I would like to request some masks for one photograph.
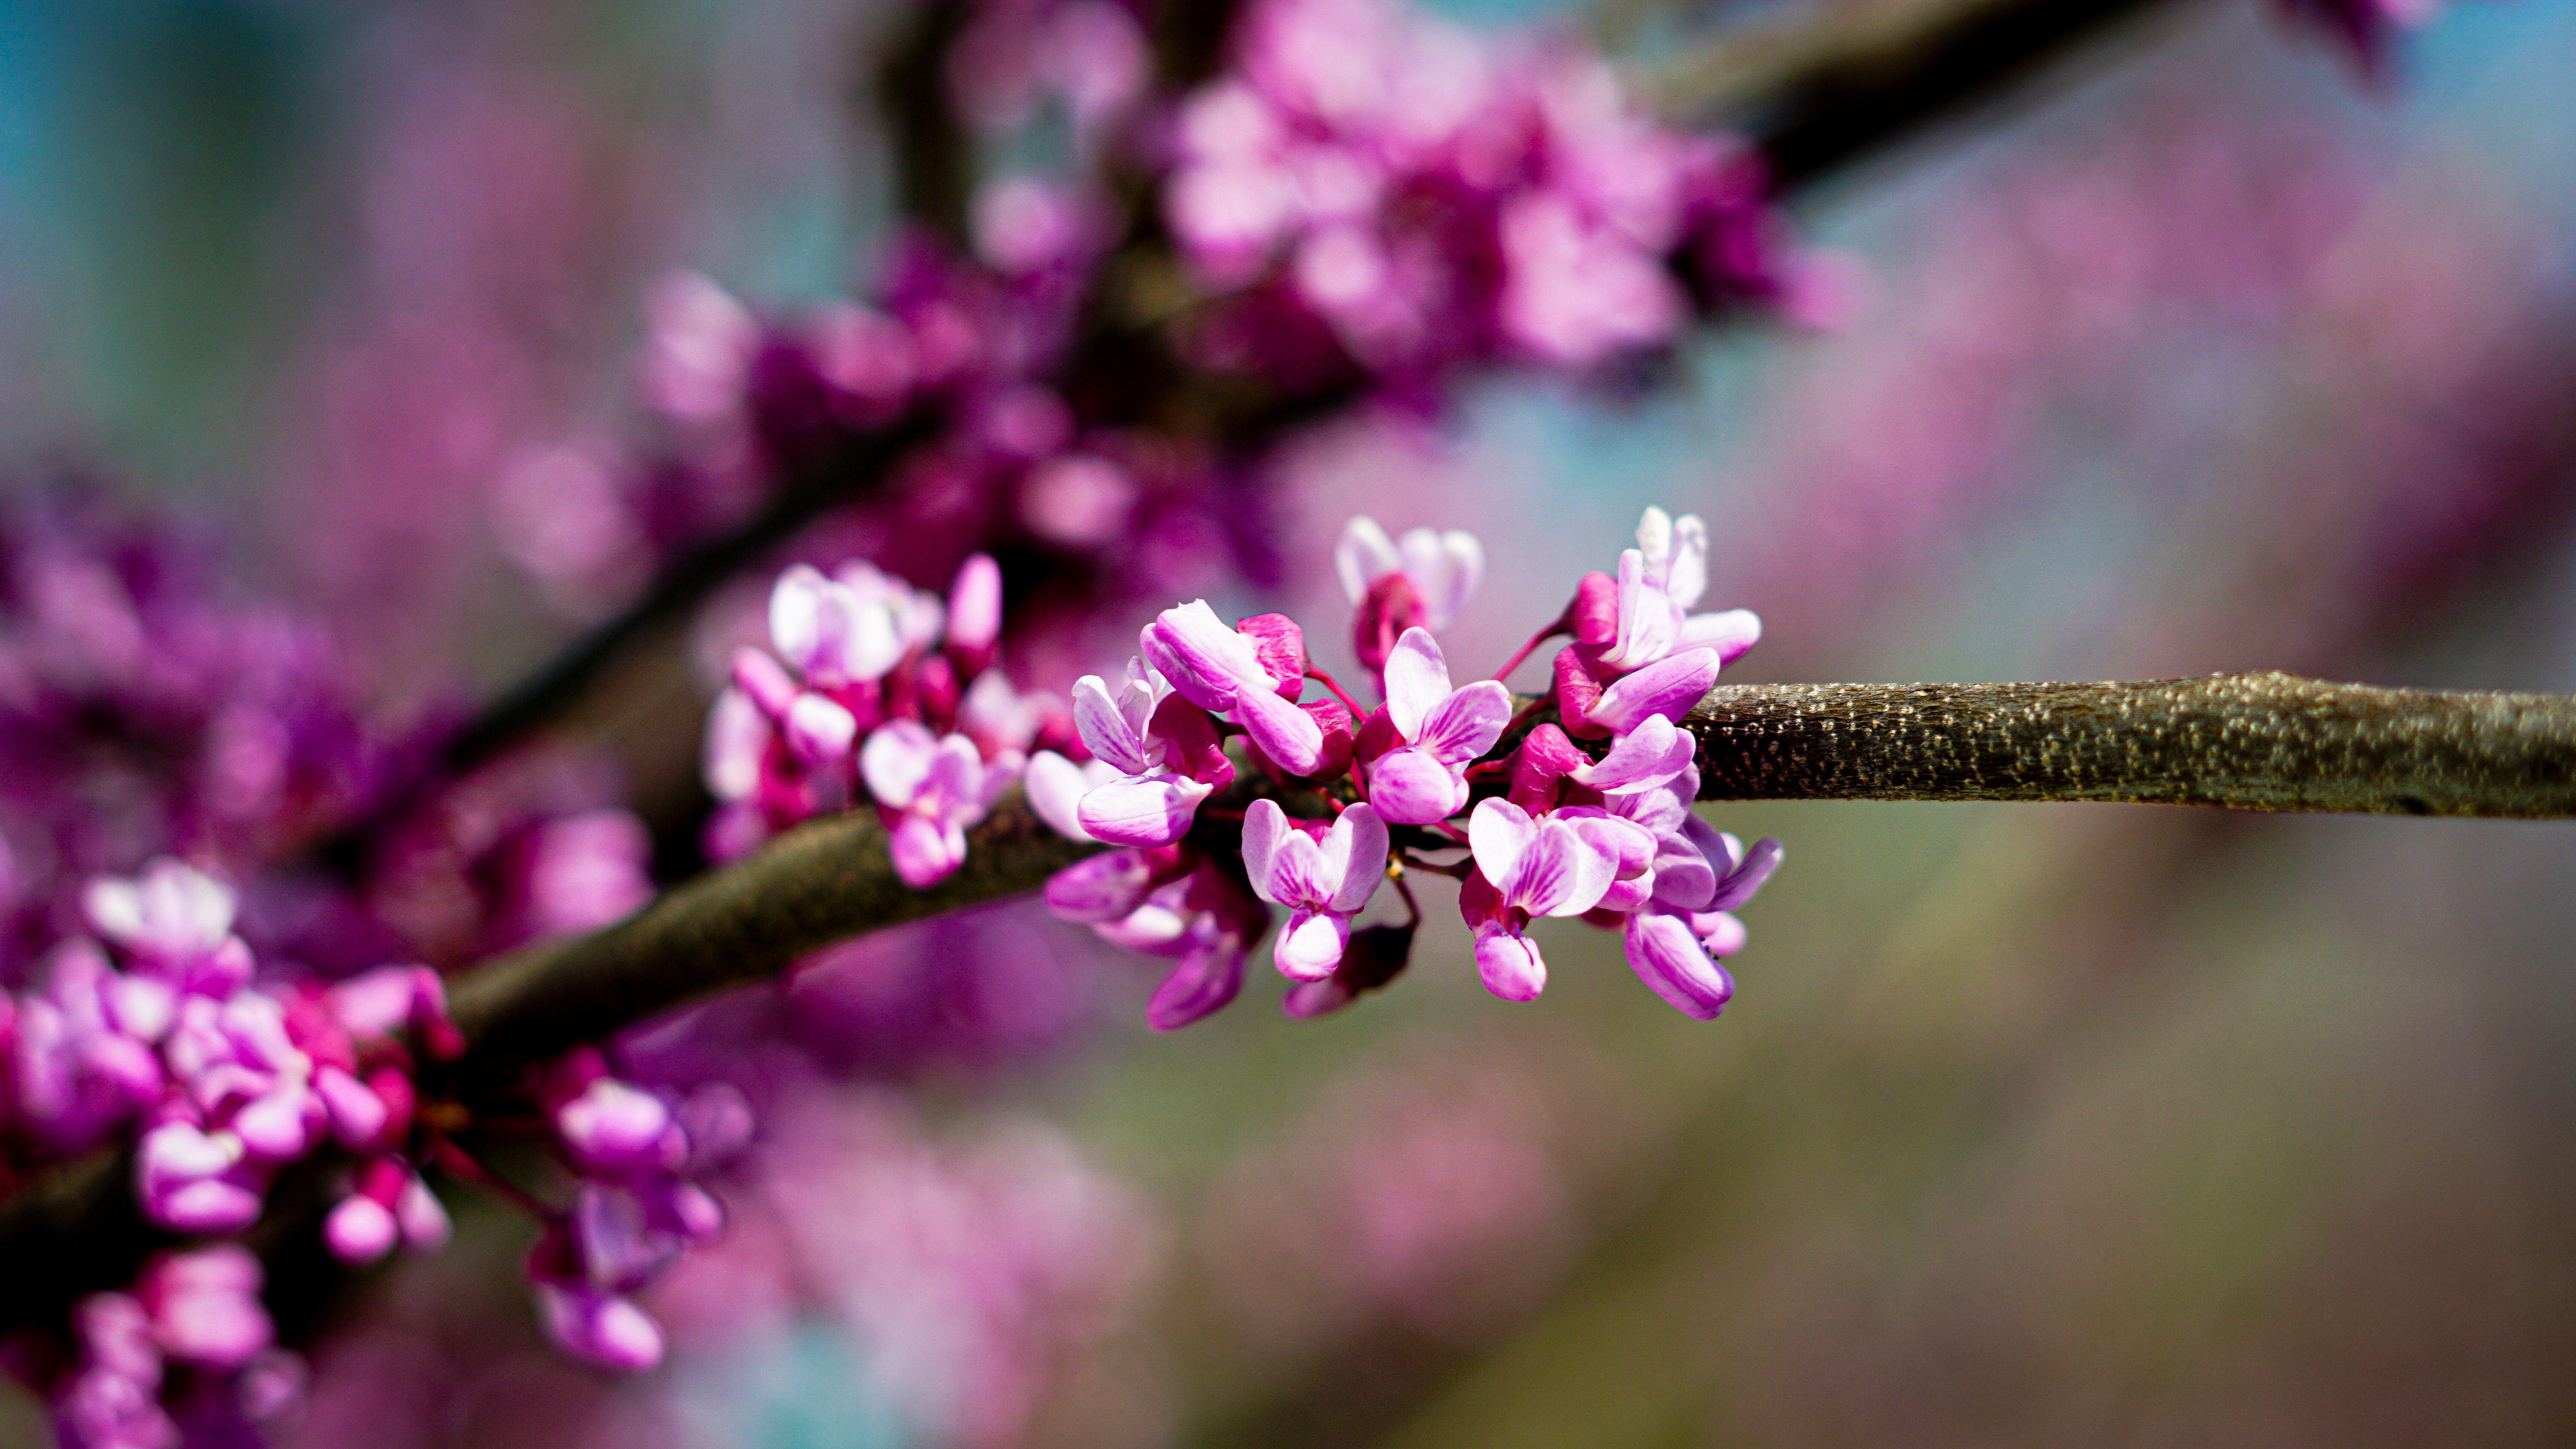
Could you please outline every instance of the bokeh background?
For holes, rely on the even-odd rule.
[[[511,1267],[526,1230],[468,1207],[456,1253],[374,1278],[316,1358],[302,1440],[316,1445],[1663,1445],[2558,1444],[2576,1424],[2576,832],[2563,825],[2240,817],[2151,808],[1782,804],[1703,807],[1725,829],[1787,841],[1722,1021],[1690,1023],[1638,988],[1609,935],[1562,929],[1544,1002],[1511,1007],[1478,989],[1462,933],[1432,930],[1401,986],[1323,1023],[1286,1021],[1265,970],[1235,1009],[1167,1038],[1138,1021],[1151,974],[1018,907],[874,951],[822,983],[722,1009],[744,1051],[865,1021],[882,977],[973,951],[1024,963],[1001,1005],[1032,1014],[1008,1050],[777,1055],[772,1071],[814,1077],[728,1189],[735,1232],[654,1291],[676,1351],[660,1374],[612,1384],[543,1352]],[[2391,684],[2576,691],[2576,2],[2461,0],[2411,37],[2383,83],[2266,8],[2190,0],[1965,123],[1928,131],[1801,203],[1801,228],[1863,268],[1853,316],[1824,337],[1741,324],[1697,337],[1663,386],[1632,399],[1495,382],[1446,425],[1360,420],[1301,443],[1276,490],[1281,584],[1218,601],[1339,620],[1328,549],[1345,516],[1474,528],[1493,569],[1450,654],[1497,661],[1658,502],[1710,520],[1714,602],[1765,615],[1744,679],[2111,679],[2264,667]],[[192,518],[254,591],[329,617],[389,708],[510,679],[573,633],[593,606],[531,581],[516,497],[532,450],[626,445],[647,286],[680,265],[780,309],[846,291],[890,233],[888,160],[866,85],[902,6],[858,0],[0,1],[0,450],[25,479],[75,477]],[[1612,50],[1647,67],[1691,34],[1766,11],[1635,3],[1596,16]],[[1583,19],[1548,3],[1447,4],[1472,25]]]

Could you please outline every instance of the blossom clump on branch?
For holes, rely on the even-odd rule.
[[[1662,999],[1695,1018],[1719,1015],[1734,989],[1719,960],[1745,943],[1736,916],[1780,861],[1776,840],[1747,847],[1692,814],[1699,781],[1694,738],[1681,724],[1723,667],[1758,638],[1759,622],[1747,611],[1693,614],[1705,587],[1705,526],[1649,508],[1615,578],[1595,573],[1501,675],[1553,636],[1571,634],[1549,694],[1519,710],[1500,677],[1455,686],[1433,630],[1411,622],[1383,656],[1383,704],[1367,710],[1307,659],[1298,626],[1275,614],[1227,625],[1201,600],[1166,611],[1148,625],[1120,686],[1089,675],[1076,686],[1075,721],[1094,763],[1044,756],[1029,769],[1032,803],[1064,834],[1123,847],[1068,866],[1046,888],[1051,910],[1118,943],[1180,960],[1147,1011],[1155,1027],[1181,1026],[1230,1002],[1275,904],[1291,911],[1273,950],[1298,1016],[1334,1010],[1400,972],[1422,918],[1406,876],[1416,871],[1453,877],[1483,984],[1504,1000],[1532,1000],[1546,985],[1546,961],[1529,928],[1538,917],[1575,917],[1620,932],[1630,966]],[[1375,587],[1394,573],[1344,569],[1364,620],[1407,592]],[[1353,520],[1340,556],[1375,563],[1393,551],[1374,522]],[[1403,923],[1357,926],[1381,881],[1393,881],[1407,911]],[[1423,560],[1482,559],[1472,542],[1420,532]],[[1331,697],[1301,701],[1310,680]]]

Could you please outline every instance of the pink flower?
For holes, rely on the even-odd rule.
[[[1688,821],[1689,836],[1704,864],[1696,871],[1661,868],[1652,906],[1629,917],[1623,941],[1630,964],[1642,981],[1677,1009],[1697,1019],[1713,1019],[1721,1012],[1733,993],[1733,982],[1716,959],[1742,947],[1746,931],[1730,911],[1751,899],[1783,858],[1779,842],[1765,838],[1747,851],[1733,836],[1717,832],[1694,817]]]
[[[325,1243],[340,1260],[357,1266],[379,1260],[399,1243],[423,1254],[444,1247],[452,1232],[451,1222],[436,1196],[403,1162],[389,1156],[370,1160],[359,1172],[355,1188],[327,1217],[324,1227]]]
[[[1703,647],[1715,650],[1721,664],[1731,663],[1759,641],[1760,619],[1746,609],[1691,615],[1706,589],[1706,528],[1695,514],[1673,520],[1660,508],[1648,507],[1638,529],[1639,548],[1622,552],[1617,581],[1617,636],[1599,660],[1613,673],[1625,673],[1659,661],[1676,651]]]
[[[1355,612],[1353,631],[1355,648],[1364,666],[1381,670],[1394,641],[1410,628],[1421,625],[1435,632],[1447,628],[1481,581],[1485,559],[1475,535],[1458,529],[1439,534],[1428,528],[1414,528],[1392,542],[1375,520],[1363,515],[1349,520],[1333,553],[1336,571]]]
[[[1003,582],[999,566],[989,554],[979,553],[970,556],[961,566],[952,584],[947,613],[948,647],[961,656],[960,672],[971,675],[979,673],[990,661],[1001,630],[1003,607]]]
[[[1293,703],[1303,681],[1274,670],[1250,636],[1227,627],[1203,600],[1165,610],[1139,635],[1143,656],[1167,679],[1176,692],[1204,710],[1230,715],[1267,757],[1292,774],[1306,777],[1323,769],[1328,761],[1326,732],[1317,718]]]
[[[116,973],[92,943],[74,940],[55,950],[44,967],[44,991],[18,999],[12,1052],[14,1100],[24,1125],[40,1140],[62,1152],[84,1148],[161,1096],[165,1070],[152,1045],[168,1030],[176,1003],[171,989],[161,981]]]
[[[1515,199],[1502,210],[1501,233],[1506,279],[1499,306],[1504,334],[1543,359],[1575,367],[1589,366],[1615,353],[1659,345],[1670,338],[1686,315],[1685,299],[1660,257],[1609,227],[1588,221],[1564,197],[1541,191]]]
[[[1082,677],[1073,692],[1076,728],[1096,759],[1120,773],[1118,780],[1095,786],[1082,796],[1076,812],[1078,824],[1092,839],[1145,848],[1173,844],[1187,832],[1201,799],[1232,782],[1235,774],[1204,711],[1173,691],[1161,674],[1141,661],[1131,661],[1125,678],[1114,694],[1098,675]]]
[[[1364,802],[1350,806],[1320,833],[1290,822],[1275,800],[1260,799],[1247,808],[1243,840],[1244,859],[1252,889],[1262,900],[1291,908],[1274,950],[1282,974],[1302,982],[1328,978],[1341,963],[1355,915],[1366,906],[1384,875],[1389,835],[1376,810]]]
[[[965,827],[979,822],[1013,778],[1008,768],[988,768],[972,741],[959,733],[936,739],[927,728],[912,720],[895,720],[872,732],[861,754],[861,773],[888,823],[890,850],[900,879],[916,889],[929,888],[953,873],[965,861]]]
[[[1489,799],[1479,804],[1469,821],[1470,848],[1477,867],[1461,894],[1461,911],[1474,934],[1479,975],[1489,990],[1506,1001],[1535,1000],[1545,985],[1545,964],[1536,946],[1523,933],[1532,917],[1580,915],[1596,906],[1619,874],[1620,859],[1574,823],[1553,817],[1538,821],[1505,799]]]
[[[1430,825],[1464,809],[1470,795],[1463,769],[1493,745],[1511,719],[1512,701],[1507,687],[1489,679],[1452,689],[1443,653],[1428,631],[1410,627],[1386,659],[1384,723],[1402,743],[1366,761],[1370,800],[1388,823]]]
[[[270,1345],[275,1330],[259,1299],[263,1275],[258,1259],[241,1247],[226,1245],[189,1253],[167,1255],[155,1260],[137,1281],[136,1294],[150,1318],[154,1340],[167,1357],[212,1368],[237,1369]]]
[[[94,931],[131,955],[136,967],[183,990],[222,998],[248,982],[252,965],[248,948],[230,933],[238,899],[228,886],[178,860],[162,857],[149,863],[141,876],[130,880],[103,877],[92,880],[83,891],[83,911]]]
[[[1049,826],[1072,841],[1091,841],[1095,839],[1082,825],[1079,816],[1080,802],[1090,791],[1123,779],[1120,769],[1098,757],[1078,765],[1065,756],[1050,750],[1032,755],[1023,771],[1023,786],[1032,808]]]
[[[768,615],[772,641],[781,658],[807,685],[828,688],[879,678],[900,661],[906,645],[890,595],[881,589],[865,593],[846,582],[827,577],[811,566],[799,564],[784,571],[773,588]]]

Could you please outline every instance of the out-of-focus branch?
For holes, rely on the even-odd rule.
[[[469,1046],[459,1072],[467,1090],[499,1083],[523,1067],[726,987],[777,977],[806,952],[870,931],[1027,891],[1062,867],[1100,848],[1058,836],[1013,792],[969,836],[963,868],[928,891],[907,887],[893,871],[884,833],[870,811],[853,812],[800,825],[746,859],[675,888],[631,918],[596,932],[529,948],[476,970],[455,985],[451,1011]]]
[[[1713,45],[1652,83],[1667,112],[1695,121],[1743,125],[1761,141],[1779,190],[1793,192],[1846,163],[2021,78],[2075,41],[2169,0],[1921,0],[1854,15],[1836,13]],[[810,473],[737,531],[703,545],[666,570],[627,611],[591,632],[469,722],[447,754],[452,767],[480,763],[543,727],[578,701],[604,669],[635,642],[693,607],[734,570],[746,566],[834,505],[859,495],[912,440],[907,437]],[[1158,58],[1169,81],[1197,79],[1220,49],[1221,30],[1209,23],[1231,7],[1195,6],[1157,31]],[[1134,339],[1122,350],[1113,339],[1106,349],[1075,349],[1083,363],[1067,383],[1080,393],[1087,373],[1168,379],[1179,376],[1159,357],[1139,357]],[[946,147],[937,118],[924,115],[908,134],[907,187],[939,189],[954,167],[927,164]],[[1175,398],[1127,411],[1164,420],[1234,417],[1247,411],[1237,398]],[[892,78],[909,88],[888,103],[907,108],[944,101],[941,68],[918,64]],[[960,7],[928,6],[903,54],[946,54],[934,16]],[[1143,256],[1109,262],[1110,277],[1163,276],[1170,264]],[[1279,410],[1253,406],[1256,432],[1276,430]],[[1149,227],[1141,245],[1161,245]]]
[[[2396,690],[2261,673],[2141,682],[1899,685],[1842,684],[1721,686],[1692,713],[1704,799],[1858,799],[1950,801],[2097,801],[2215,806],[2234,809],[2576,819],[2576,696]]]
[[[1910,134],[2011,89],[2072,49],[2173,0],[1879,0],[1863,6],[1842,5],[1743,33],[1723,35],[1694,54],[1650,73],[1645,84],[1650,101],[1670,117],[1697,124],[1724,123],[1746,130],[1768,160],[1775,188],[1795,191]]]

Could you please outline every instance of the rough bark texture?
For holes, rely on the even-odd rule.
[[[1860,799],[1962,801],[2104,801],[2215,806],[2239,809],[2534,818],[2576,818],[2576,696],[2395,690],[2265,673],[2120,683],[1720,686],[1693,713],[1704,799]]]
[[[451,1010],[468,1044],[464,1086],[499,1082],[523,1067],[725,987],[778,976],[797,956],[869,931],[1031,890],[1056,870],[1100,848],[1068,841],[1047,827],[1014,791],[969,836],[965,866],[935,888],[915,891],[894,875],[883,830],[867,810],[814,821],[785,834],[751,857],[674,889],[628,920],[593,933],[523,950],[475,971],[452,989]]]

